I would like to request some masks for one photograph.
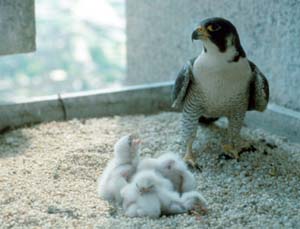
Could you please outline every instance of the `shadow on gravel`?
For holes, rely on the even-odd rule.
[[[29,146],[30,145],[28,136],[27,136],[23,133],[23,129],[20,128],[15,130],[7,131],[4,133],[0,135],[0,159],[3,158],[12,157],[17,156],[24,153],[24,152]]]

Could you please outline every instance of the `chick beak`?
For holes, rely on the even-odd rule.
[[[139,139],[134,139],[132,142],[132,144],[135,146],[139,146],[137,145],[141,144],[141,140]]]
[[[141,188],[140,191],[141,194],[145,194],[145,193],[149,192],[149,188]]]
[[[205,28],[201,26],[200,26],[195,30],[194,30],[191,37],[192,41],[195,40],[204,40],[209,38],[209,34]]]

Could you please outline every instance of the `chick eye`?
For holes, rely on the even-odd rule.
[[[221,28],[222,27],[217,24],[211,24],[207,26],[207,30],[208,30],[212,32],[217,31],[221,29]]]
[[[132,145],[132,141],[133,139],[132,135],[129,135],[128,139],[128,143],[131,148]]]

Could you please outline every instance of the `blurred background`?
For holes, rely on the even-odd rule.
[[[126,54],[125,17],[125,0],[35,0],[36,36],[37,49],[34,53],[0,56],[0,104],[41,96],[67,92],[106,88],[114,88],[119,87],[125,76],[126,68],[125,58]]]
[[[183,0],[35,0],[0,0],[0,54],[6,56],[0,56],[0,103],[12,102],[30,98],[61,93],[99,89],[119,88],[123,85],[149,84],[156,82],[173,81],[178,71],[186,61],[198,55],[202,49],[201,42],[191,42],[191,33],[202,18],[217,16],[223,17],[231,21],[239,31],[240,39],[249,59],[256,63],[269,81],[271,94],[271,102],[300,112],[300,76],[300,44],[299,40],[300,32],[300,0],[294,0]],[[29,54],[16,54],[35,50],[35,44],[34,21],[36,25],[36,51]],[[10,45],[11,51],[3,50]]]

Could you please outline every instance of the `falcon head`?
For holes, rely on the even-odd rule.
[[[241,46],[238,33],[234,25],[229,21],[225,19],[217,17],[208,18],[201,21],[196,29],[192,32],[192,40],[200,40],[203,42],[205,52],[208,47],[212,43],[217,47],[220,52],[225,52],[228,48],[233,46],[238,51],[241,56],[246,56]]]

